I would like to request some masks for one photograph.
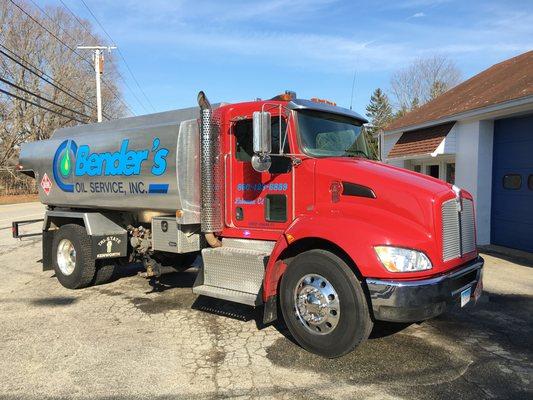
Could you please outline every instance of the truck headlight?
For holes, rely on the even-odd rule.
[[[410,272],[428,270],[432,268],[431,262],[425,254],[419,251],[403,248],[388,246],[376,246],[375,249],[377,255],[384,267],[391,272]]]

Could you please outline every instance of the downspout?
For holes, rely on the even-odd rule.
[[[220,142],[220,131],[219,126],[213,118],[212,108],[204,92],[200,91],[198,95],[198,102],[200,109],[200,178],[201,186],[200,190],[201,198],[201,230],[204,234],[207,242],[211,247],[220,247],[222,244],[215,234],[223,229],[222,210],[223,201],[222,196],[222,178]]]

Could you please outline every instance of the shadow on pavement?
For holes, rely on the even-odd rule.
[[[533,296],[507,295],[488,293],[489,300],[467,309],[456,309],[420,324],[387,324],[377,323],[369,340],[344,357],[330,360],[309,353],[285,339],[279,339],[267,349],[267,356],[274,364],[287,368],[307,370],[330,375],[329,379],[341,379],[350,384],[375,384],[385,388],[392,396],[406,396],[410,398],[451,398],[460,392],[461,398],[472,399],[492,397],[499,398],[531,398],[532,391],[528,386],[529,378],[533,373],[533,338],[531,334],[533,323]]]
[[[39,307],[50,307],[65,306],[69,306],[73,304],[79,300],[75,297],[64,296],[59,297],[52,297],[35,299],[31,301],[31,305]]]

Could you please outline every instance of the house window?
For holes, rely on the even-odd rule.
[[[446,182],[452,184],[456,183],[455,182],[455,163],[446,163]]]
[[[503,176],[503,186],[505,189],[512,190],[518,190],[520,189],[522,184],[522,180],[521,175],[517,174],[508,174]]]
[[[439,177],[439,165],[428,165],[427,168],[427,175],[429,175],[433,177],[438,179]]]
[[[419,165],[414,165],[414,171],[418,173],[421,173],[421,165],[417,164]]]

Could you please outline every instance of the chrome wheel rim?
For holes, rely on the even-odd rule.
[[[66,239],[62,239],[59,243],[57,250],[57,263],[60,270],[63,275],[68,275],[72,274],[75,268],[76,260],[76,251],[73,244],[70,240]]]
[[[338,324],[340,316],[340,302],[336,291],[332,284],[323,276],[316,274],[307,274],[299,280],[294,290],[295,312],[298,319],[307,330],[316,335],[322,335],[330,333],[335,329]]]

